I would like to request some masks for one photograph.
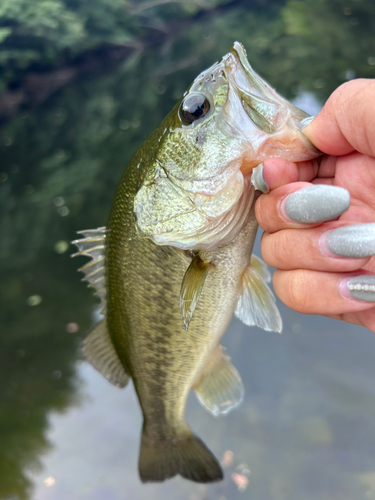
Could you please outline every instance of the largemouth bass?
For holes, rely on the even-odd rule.
[[[265,282],[269,280],[267,268],[261,260],[251,256],[257,227],[254,211],[255,190],[251,182],[251,171],[268,157],[279,157],[294,161],[310,159],[320,154],[300,131],[301,125],[308,115],[281,97],[252,70],[242,45],[237,42],[222,59],[197,77],[178,103],[137,152],[123,174],[115,194],[107,227],[79,232],[84,238],[74,242],[79,248],[78,255],[88,255],[93,259],[80,269],[102,300],[104,318],[88,336],[84,345],[84,352],[91,364],[111,382],[123,388],[132,379],[144,417],[139,464],[140,477],[143,482],[164,480],[178,474],[195,482],[213,482],[223,477],[219,462],[198,437],[193,434],[185,418],[185,406],[190,391],[193,387],[203,405],[215,415],[229,411],[241,402],[243,395],[242,379],[219,342],[234,314],[248,325],[256,325],[266,330],[281,331],[281,319],[272,293]]]

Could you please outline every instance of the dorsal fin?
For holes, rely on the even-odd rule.
[[[71,256],[73,257],[80,256],[87,256],[93,259],[77,270],[83,272],[86,276],[81,280],[87,282],[89,287],[95,289],[94,295],[100,297],[102,309],[106,306],[106,270],[105,259],[106,261],[105,251],[106,227],[101,227],[96,229],[79,231],[76,233],[85,237],[72,241],[72,244],[76,245],[79,251]]]

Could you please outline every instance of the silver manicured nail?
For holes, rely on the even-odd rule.
[[[312,122],[315,117],[316,116],[308,116],[299,122],[297,126],[302,131],[306,126]]]
[[[264,179],[263,174],[263,162],[256,167],[252,170],[251,181],[256,190],[260,190],[264,193],[268,193],[270,190],[267,184]]]
[[[358,300],[369,302],[375,302],[375,275],[362,275],[351,278],[347,281],[347,290],[351,296]]]
[[[357,258],[369,257],[375,255],[375,223],[365,223],[363,224],[356,224],[345,226],[332,230],[327,234],[326,241],[328,249],[333,253],[339,256]]]
[[[327,221],[337,218],[349,208],[350,204],[350,194],[346,189],[339,187],[327,185],[311,185],[297,191],[288,196],[285,205],[285,211],[288,217],[294,221],[300,223],[313,223]]]

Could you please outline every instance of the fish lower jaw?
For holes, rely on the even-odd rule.
[[[261,162],[262,164],[262,160],[256,159],[258,160],[252,160],[248,158],[244,158],[241,165],[240,170],[244,177],[252,173],[252,170],[257,167]]]

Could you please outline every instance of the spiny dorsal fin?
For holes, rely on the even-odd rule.
[[[244,271],[242,279],[242,290],[235,309],[235,315],[244,323],[249,326],[257,326],[268,331],[274,331],[280,333],[282,329],[282,320],[276,305],[274,295],[266,283],[264,278],[268,279],[268,274],[265,273],[266,265],[259,259],[252,258],[251,263]],[[254,268],[251,264],[255,264]]]
[[[130,377],[123,366],[116,352],[107,330],[106,319],[103,319],[89,334],[85,340],[83,346],[83,351],[90,364],[110,382],[115,385],[122,388],[126,386]]]
[[[194,386],[195,391],[199,401],[206,409],[216,416],[227,413],[236,407],[243,401],[244,393],[244,389],[241,377],[235,367],[231,364],[230,359],[223,346],[219,344],[213,353],[209,362],[205,370],[197,382]]]
[[[181,285],[180,294],[180,299],[179,303],[181,316],[186,330],[187,331],[196,306],[203,288],[204,282],[211,264],[203,262],[197,253],[191,262],[185,274]]]
[[[72,241],[72,243],[76,245],[79,251],[71,256],[74,257],[81,255],[91,257],[92,260],[77,270],[85,274],[83,281],[88,281],[88,286],[95,289],[94,295],[99,296],[103,309],[106,305],[106,280],[105,257],[105,249],[106,227],[101,227],[96,229],[79,231],[76,233],[84,236],[84,238]]]

